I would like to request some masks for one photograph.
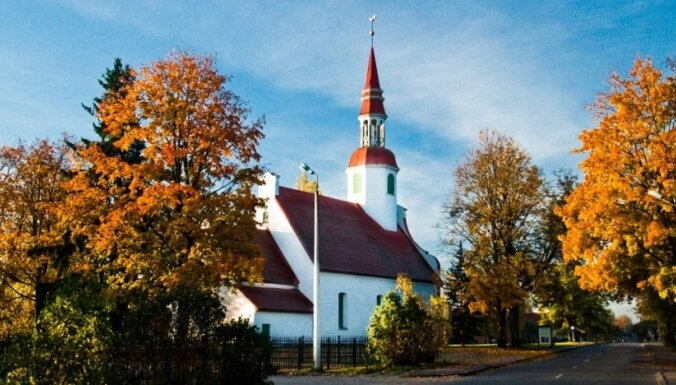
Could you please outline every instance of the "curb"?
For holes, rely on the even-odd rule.
[[[659,385],[668,385],[671,383],[676,383],[676,372],[659,372],[655,374],[656,383]]]
[[[486,365],[482,365],[461,369],[433,369],[411,372],[401,377],[417,377],[422,378],[456,376],[471,376],[485,371],[536,360],[542,358],[542,356],[537,356],[533,357],[527,357],[500,364]],[[557,354],[592,346],[594,345],[584,345],[580,346],[575,346],[558,350],[553,353]],[[665,382],[658,384],[661,385],[669,385],[665,378]]]

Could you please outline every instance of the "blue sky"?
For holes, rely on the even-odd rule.
[[[581,157],[569,154],[581,130],[595,126],[586,107],[607,86],[606,80],[614,70],[626,75],[637,57],[649,57],[662,68],[666,57],[676,57],[676,2],[670,1],[325,1],[161,1],[19,0],[0,2],[0,144],[14,144],[18,139],[57,138],[64,131],[76,137],[93,137],[92,120],[80,107],[101,93],[97,81],[117,56],[134,67],[162,58],[173,49],[215,55],[220,72],[233,77],[229,86],[249,103],[253,117],[266,116],[266,138],[260,146],[264,165],[281,176],[281,184],[290,186],[299,172],[298,164],[305,161],[320,173],[323,193],[342,199],[346,194],[345,168],[351,153],[359,144],[357,116],[370,45],[368,16],[376,14],[375,51],[388,114],[387,147],[395,152],[399,165],[399,203],[407,207],[411,230],[421,244],[442,258],[435,227],[443,200],[453,185],[452,171],[464,153],[474,145],[479,129],[491,129],[516,138],[548,175],[560,168],[575,168]]]

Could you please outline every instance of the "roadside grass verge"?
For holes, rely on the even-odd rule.
[[[520,361],[548,357],[559,351],[592,344],[593,343],[556,343],[553,347],[540,347],[536,344],[528,344],[521,348],[511,348],[501,349],[494,345],[449,345],[439,354],[435,362],[416,366],[396,366],[390,367],[376,364],[365,366],[332,368],[318,372],[313,369],[292,370],[280,372],[281,374],[295,376],[313,375],[320,374],[332,376],[386,375],[397,375],[416,370],[424,369],[449,367],[453,368],[504,365]]]

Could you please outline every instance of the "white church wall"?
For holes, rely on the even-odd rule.
[[[219,291],[219,295],[222,305],[225,307],[227,320],[236,319],[240,317],[251,320],[253,320],[257,310],[254,304],[238,290],[232,291],[226,288],[221,288]]]
[[[320,277],[320,331],[323,336],[357,336],[366,335],[366,330],[372,313],[377,305],[377,297],[395,289],[395,279],[351,275],[323,272]],[[434,284],[414,283],[414,290],[426,301],[434,292]],[[339,327],[339,293],[346,293],[346,299],[343,313],[345,329]]]
[[[255,315],[254,324],[262,331],[264,323],[269,325],[270,336],[277,337],[299,337],[303,336],[312,337],[312,314],[298,313],[270,312],[261,311]]]

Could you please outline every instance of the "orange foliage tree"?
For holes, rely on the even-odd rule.
[[[472,307],[495,316],[498,327],[498,345],[505,348],[507,340],[507,317],[511,312],[510,323],[515,323],[516,329],[511,331],[513,344],[519,345],[518,318],[520,307],[528,297],[539,269],[534,251],[534,244],[537,240],[544,203],[543,182],[539,168],[532,164],[530,157],[513,139],[491,132],[482,131],[479,136],[479,146],[470,152],[455,171],[455,188],[444,207],[444,217],[441,224],[448,233],[447,241],[451,244],[462,243],[469,246],[464,254],[465,271],[468,277],[469,296],[474,300]]]
[[[136,71],[129,69],[133,81],[125,82],[120,90],[97,100],[96,113],[104,137],[113,139],[112,146],[119,151],[104,151],[99,143],[91,142],[78,146],[73,178],[69,182],[68,210],[73,233],[87,237],[90,250],[87,266],[105,277],[108,287],[119,294],[132,293],[151,296],[181,288],[212,290],[221,286],[231,286],[244,280],[253,281],[260,279],[262,262],[251,242],[255,228],[254,211],[262,203],[252,194],[252,188],[259,183],[261,174],[257,145],[262,137],[263,120],[248,121],[249,110],[235,94],[225,88],[227,78],[219,74],[211,57],[200,57],[174,51],[166,59],[155,62]],[[130,161],[121,156],[134,147],[142,148],[140,159]]]
[[[559,210],[568,230],[562,238],[564,257],[568,260],[580,260],[576,272],[583,287],[639,297],[640,301],[651,301],[638,308],[651,309],[651,314],[644,315],[658,318],[662,324],[665,341],[674,342],[676,326],[676,77],[666,77],[648,60],[637,59],[627,79],[615,73],[610,78],[610,91],[600,94],[592,107],[599,126],[582,132],[580,138],[582,146],[574,151],[588,156],[579,166],[584,173],[584,180],[567,199],[566,205]]]
[[[30,145],[21,142],[15,146],[3,146],[0,150],[0,338],[27,330],[44,307],[50,293],[68,271],[69,265],[68,234],[60,220],[58,209],[65,197],[63,183],[68,163],[64,148],[43,140]]]

